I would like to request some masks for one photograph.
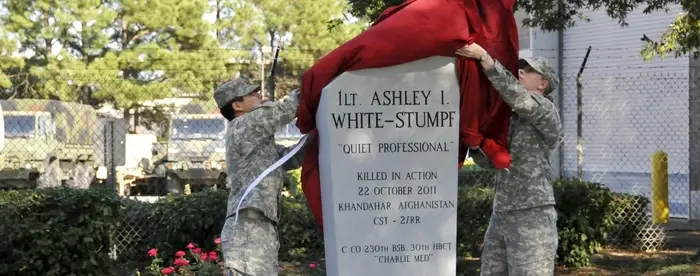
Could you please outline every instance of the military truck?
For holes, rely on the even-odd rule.
[[[0,100],[4,119],[5,143],[0,164],[0,188],[6,189],[65,186],[87,188],[93,182],[95,169],[102,164],[102,129],[96,111],[88,105],[51,100],[29,99],[14,99],[12,100]]]
[[[182,107],[173,114],[169,120],[169,131],[167,143],[155,142],[149,145],[142,144],[147,140],[155,140],[144,135],[127,135],[126,151],[148,151],[152,152],[150,160],[139,161],[139,165],[130,165],[126,167],[118,168],[119,182],[123,185],[119,190],[121,195],[164,195],[168,193],[177,194],[182,192],[188,183],[192,192],[213,187],[220,188],[229,187],[226,178],[225,147],[225,135],[228,123],[219,113],[215,106],[204,104],[190,104]],[[301,135],[294,122],[280,129],[275,136],[277,143],[286,146],[294,145],[300,139]],[[144,139],[140,143],[132,139]]]
[[[224,187],[226,182],[225,173],[225,135],[227,127],[227,122],[220,114],[218,108],[212,103],[196,103],[183,106],[177,112],[171,116],[169,123],[170,129],[168,137],[167,152],[165,159],[166,173],[166,188],[169,193],[177,194],[183,192],[185,185],[189,184],[192,191],[200,190],[209,187]]]

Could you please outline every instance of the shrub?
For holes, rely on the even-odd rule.
[[[645,198],[613,193],[607,188],[597,183],[565,179],[561,179],[554,182],[554,189],[557,202],[559,238],[558,261],[570,267],[582,267],[590,264],[590,257],[605,245],[609,234],[613,230],[619,230],[622,237],[637,237],[634,227],[622,227],[634,225],[635,218],[645,218]],[[153,220],[160,222],[157,246],[172,255],[176,249],[191,241],[205,244],[220,232],[225,214],[226,202],[228,194],[223,191],[213,191],[170,199],[166,202],[156,204],[156,212]],[[491,214],[494,191],[489,185],[479,184],[476,180],[494,177],[487,170],[462,171],[462,183],[478,183],[474,185],[461,185],[459,191],[457,239],[458,243],[458,255],[465,256],[478,257]],[[297,261],[320,260],[324,254],[323,239],[302,195],[287,197],[281,197],[279,230],[280,244],[279,258],[285,261]],[[619,216],[619,212],[624,212],[626,216]]]
[[[154,215],[155,205],[151,203],[129,199],[122,199],[122,207],[121,218],[115,236],[115,243],[118,247],[119,251],[117,257],[121,260],[132,262],[137,266],[149,261],[148,256],[141,254],[144,250],[148,249],[159,226],[156,222],[159,219]]]
[[[601,249],[605,242],[611,226],[613,222],[612,217],[614,210],[612,203],[613,195],[609,189],[597,183],[593,183],[567,179],[559,179],[553,183],[556,197],[558,218],[557,225],[559,233],[559,245],[557,253],[560,262],[570,267],[581,267],[590,265],[590,257]]]
[[[293,197],[289,197],[283,198],[281,205],[280,212],[281,217],[278,226],[280,244],[279,259],[287,261],[303,261],[311,259],[319,260],[324,254],[323,235],[320,233],[312,214],[309,210],[306,199],[303,195]]]
[[[2,239],[0,246],[0,275],[39,275],[43,276],[82,275],[106,275],[114,265],[109,255],[113,236],[117,227],[121,203],[118,197],[113,192],[99,189],[81,190],[62,188],[15,191],[4,191],[0,193],[0,207],[3,213],[0,220],[0,235]]]
[[[190,195],[174,196],[155,203],[146,203],[117,198],[111,191],[91,190],[47,189],[32,191],[0,191],[0,206],[5,214],[0,217],[0,234],[3,238],[0,249],[3,259],[0,263],[0,275],[10,275],[18,270],[24,275],[105,275],[113,266],[114,261],[109,258],[109,251],[116,242],[124,250],[119,252],[120,266],[124,266],[124,261],[141,262],[140,268],[146,267],[152,259],[145,252],[156,247],[161,262],[170,263],[178,258],[175,253],[191,242],[202,248],[216,248],[214,241],[220,234],[226,214],[228,195],[226,190],[204,191]],[[637,240],[640,219],[647,219],[646,210],[648,200],[644,197],[616,194],[599,184],[561,178],[553,184],[557,202],[559,237],[558,257],[560,262],[571,267],[581,267],[589,264],[591,255],[595,253],[609,240],[609,233],[615,234],[614,240]],[[457,251],[460,256],[478,257],[491,214],[491,209],[494,193],[493,188],[481,180],[492,179],[493,173],[468,168],[461,172],[458,199]],[[320,261],[324,254],[323,239],[302,195],[281,198],[279,226],[280,248],[279,256],[281,260],[305,263],[311,260]]]
[[[650,202],[647,197],[637,195],[621,194],[615,194],[612,204],[613,206],[613,212],[612,216],[613,224],[610,231],[612,235],[609,242],[620,248],[635,249],[640,249],[642,245],[639,235],[645,231],[645,227],[650,223],[650,218],[647,214],[647,210]]]
[[[484,187],[460,187],[458,197],[457,234],[458,256],[471,257],[479,257],[484,235],[487,229],[491,215],[494,192],[492,188]]]
[[[211,248],[215,246],[213,242],[215,238],[220,236],[226,216],[228,195],[228,191],[222,190],[197,192],[190,195],[169,197],[154,204],[153,216],[151,220],[154,224],[152,246],[156,246],[165,255],[171,256],[182,247],[190,242],[194,242],[205,248]]]
[[[486,170],[482,169],[475,165],[470,165],[464,164],[458,172],[458,183],[459,187],[470,187],[474,186],[485,187],[492,187],[494,182],[495,176],[495,170]]]
[[[300,176],[301,178],[301,169],[298,169],[287,172],[285,175],[285,178],[284,189],[289,192],[292,196],[296,196],[300,194],[302,190]]]

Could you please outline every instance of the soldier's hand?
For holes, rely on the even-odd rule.
[[[472,43],[471,45],[466,45],[455,52],[457,55],[469,58],[478,59],[485,53],[486,53],[485,49],[483,47],[476,43]]]
[[[300,95],[300,90],[301,89],[297,88],[290,91],[289,96],[289,97],[293,97],[298,98]]]

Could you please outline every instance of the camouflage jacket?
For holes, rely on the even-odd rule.
[[[555,204],[552,185],[552,172],[549,157],[563,139],[562,125],[554,103],[546,97],[540,94],[527,91],[514,76],[503,67],[500,63],[496,62],[494,68],[486,71],[486,75],[504,100],[513,110],[509,131],[508,144],[509,151],[512,157],[511,167],[507,170],[501,170],[497,172],[495,187],[496,192],[493,209],[499,211],[519,210],[535,207]],[[483,168],[494,168],[490,162],[481,151],[472,149],[470,155],[476,164]]]
[[[295,118],[298,105],[298,94],[293,94],[283,102],[269,102],[230,121],[226,136],[226,149],[227,175],[231,187],[227,207],[227,218],[234,218],[237,204],[250,184],[270,166],[291,150],[275,143],[274,135],[277,130],[290,122]],[[259,210],[272,220],[278,222],[278,203],[285,176],[284,171],[298,168],[302,165],[303,149],[281,167],[268,174],[247,196],[239,208],[254,208]]]

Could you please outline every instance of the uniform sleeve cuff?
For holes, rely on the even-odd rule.
[[[500,72],[503,68],[501,64],[498,61],[494,60],[494,65],[493,67],[489,69],[485,69],[484,72],[487,77],[491,77],[498,76]]]

